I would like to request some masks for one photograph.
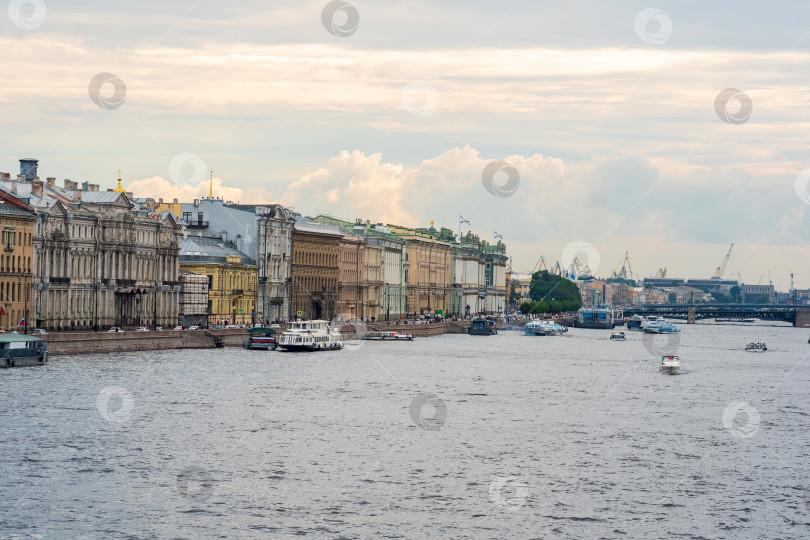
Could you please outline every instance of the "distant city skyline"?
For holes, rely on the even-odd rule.
[[[330,12],[326,1],[227,6],[191,2],[118,6],[91,0],[72,2],[30,0],[11,4],[0,25],[8,75],[0,93],[4,108],[0,170],[16,174],[20,157],[40,159],[40,176],[91,182],[113,189],[120,167],[125,187],[139,197],[188,200],[208,194],[209,171],[214,171],[215,195],[241,202],[279,202],[300,212],[415,226],[445,226],[457,231],[459,213],[471,222],[461,226],[492,242],[494,230],[504,238],[515,271],[530,271],[542,254],[549,266],[578,250],[606,277],[629,250],[634,270],[643,278],[666,266],[671,277],[709,278],[733,241],[736,245],[725,276],[754,284],[771,276],[778,289],[787,291],[791,269],[798,288],[810,288],[810,192],[802,172],[810,168],[805,119],[810,111],[805,74],[810,66],[810,40],[805,26],[810,4],[739,2],[733,6],[667,1],[653,9],[642,3],[580,2],[576,8],[519,2],[501,6],[486,2],[350,2],[354,11]],[[519,179],[509,191],[508,169],[497,167],[488,187],[485,170],[497,159],[514,168]]]

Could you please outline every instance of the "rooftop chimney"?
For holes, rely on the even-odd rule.
[[[89,184],[89,191],[94,192],[98,192],[100,186],[97,184]]]
[[[82,181],[82,191],[88,191],[89,183],[88,181],[84,181],[83,183]]]
[[[32,195],[40,197],[42,197],[43,193],[43,183],[41,180],[37,179],[32,181]]]
[[[81,202],[82,198],[82,191],[78,189],[74,189],[73,194],[73,201],[76,202]]]
[[[70,180],[71,179],[65,179],[64,182],[64,186],[65,190],[75,190],[78,185],[78,183]]]
[[[2,179],[6,181],[10,181],[10,173],[3,173],[2,175]]]
[[[20,159],[20,174],[24,176],[26,181],[30,181],[37,177],[38,160],[31,158],[27,158],[25,159]]]
[[[162,197],[158,199],[158,203],[162,205],[163,203],[163,199]]]
[[[173,199],[173,204],[178,204],[178,199],[176,198]]]
[[[17,185],[19,181],[24,181],[24,176],[22,175],[18,175],[17,180],[11,182],[11,193],[15,195],[17,195],[18,191],[17,190]]]
[[[47,185],[51,187],[55,186],[55,182],[56,178],[54,177],[47,177],[46,179]]]

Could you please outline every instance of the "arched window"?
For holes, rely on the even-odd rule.
[[[15,260],[13,256],[11,258],[11,271],[13,274],[16,270],[14,269],[16,268],[14,264],[15,262]]]

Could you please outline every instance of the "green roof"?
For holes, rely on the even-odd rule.
[[[0,334],[0,343],[19,342],[28,342],[43,341],[39,338],[31,335],[22,334],[6,333],[4,334]]]

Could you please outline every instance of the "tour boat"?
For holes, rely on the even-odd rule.
[[[662,333],[676,333],[680,331],[676,326],[661,319],[655,321],[651,321],[647,324],[643,326],[643,331],[646,333],[651,333],[655,334]]]
[[[628,319],[626,324],[628,330],[642,330],[642,323],[645,319],[639,315],[634,315]]]
[[[245,341],[243,348],[257,350],[274,350],[277,345],[275,336],[276,332],[274,329],[265,327],[254,327],[248,329],[249,339]]]
[[[654,331],[650,333],[657,333],[657,329],[659,325],[665,321],[663,317],[653,316],[646,316],[641,322],[640,328],[644,333],[649,328],[653,328]]]
[[[497,329],[495,326],[495,321],[491,319],[473,318],[468,329],[468,335],[497,335]]]
[[[47,362],[47,343],[40,338],[24,334],[2,334],[0,337],[0,367],[17,367],[42,365]]]
[[[567,331],[567,328],[555,323],[548,321],[533,320],[527,323],[524,327],[524,334],[528,336],[548,336],[561,335]]]
[[[624,333],[625,332],[620,332],[616,333],[612,333],[610,337],[611,342],[612,341],[626,341],[626,337]]]
[[[616,325],[616,318],[620,316],[619,313],[610,308],[583,308],[578,311],[577,319],[574,322],[574,326],[579,328],[596,329],[614,329]]]
[[[663,356],[662,359],[659,371],[668,374],[680,374],[680,361],[678,356],[671,355],[669,356]]]
[[[369,340],[403,340],[412,341],[415,337],[411,334],[399,332],[391,332],[387,331],[383,332],[375,331],[367,333],[364,339]]]
[[[281,335],[277,345],[282,349],[289,351],[307,351],[330,350],[338,350],[343,348],[344,342],[338,328],[329,329],[329,321],[323,320],[311,320],[309,321],[297,321],[290,323],[288,327]]]
[[[765,343],[756,342],[758,343],[750,343],[745,346],[745,352],[763,352],[767,351],[767,347]]]

